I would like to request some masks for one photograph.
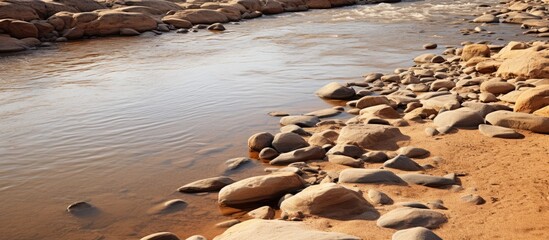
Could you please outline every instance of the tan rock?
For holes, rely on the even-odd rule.
[[[515,86],[512,84],[507,82],[492,80],[491,81],[487,81],[483,82],[480,86],[480,90],[483,92],[488,92],[494,94],[494,95],[505,94],[514,90],[515,90]]]
[[[510,128],[528,130],[533,132],[542,133],[549,133],[549,118],[541,116],[526,113],[505,111],[496,111],[491,113],[486,116],[486,121],[493,125]]]
[[[469,44],[471,45],[466,45],[463,49],[462,54],[461,56],[463,61],[467,61],[472,58],[475,57],[490,57],[490,49],[488,45],[482,44]]]
[[[541,116],[548,118],[549,118],[549,106],[546,106],[537,110],[532,114],[536,115]]]
[[[15,19],[19,20],[28,21],[38,19],[40,18],[38,13],[32,7],[3,1],[1,2],[0,3],[0,19]]]
[[[549,106],[549,85],[542,85],[540,86],[526,90],[520,94],[515,103],[514,110],[515,112],[519,112],[532,113],[539,109]]]
[[[206,24],[221,23],[225,23],[230,20],[223,14],[217,11],[208,9],[188,9],[186,10],[181,10],[170,16],[170,18],[182,19],[190,22],[194,25],[195,24]]]
[[[350,125],[346,126],[341,129],[340,134],[337,141],[338,144],[351,144],[359,146],[365,148],[371,148],[386,141],[396,141],[396,138],[404,136],[399,129],[395,127],[383,125],[369,124],[363,125]]]
[[[0,53],[13,52],[23,51],[27,49],[24,42],[18,39],[0,35]]]
[[[519,56],[509,58],[503,61],[503,62],[496,73],[497,76],[507,79],[515,77],[536,78],[549,78],[549,58],[549,50],[544,50],[536,52],[533,51],[525,52]]]

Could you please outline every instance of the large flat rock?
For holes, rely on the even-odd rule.
[[[380,227],[396,229],[405,229],[415,227],[423,227],[431,229],[437,228],[447,221],[447,217],[443,214],[436,211],[416,208],[403,207],[392,210],[381,216],[377,221],[377,225]]]
[[[526,113],[513,112],[507,111],[496,111],[491,113],[486,116],[486,121],[493,125],[510,128],[527,130],[538,133],[549,133],[549,118]]]
[[[340,134],[337,140],[337,144],[350,144],[359,146],[365,148],[375,148],[379,144],[383,142],[390,141],[396,141],[398,137],[402,137],[404,136],[397,127],[383,125],[373,124],[368,124],[360,125],[350,125],[346,126],[341,129]]]
[[[375,169],[346,169],[340,172],[339,179],[339,183],[361,183],[384,184],[406,184],[402,179],[392,172],[387,170]]]

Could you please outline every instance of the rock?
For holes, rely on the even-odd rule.
[[[76,216],[82,217],[87,216],[95,215],[98,211],[94,206],[89,203],[82,201],[80,202],[76,202],[71,204],[67,207],[67,211],[72,214]]]
[[[309,9],[327,9],[332,7],[330,1],[331,0],[307,0],[305,1]]]
[[[120,35],[125,36],[136,36],[141,34],[137,31],[133,29],[129,28],[121,28],[120,31]]]
[[[484,81],[480,86],[480,90],[484,92],[488,92],[493,94],[495,95],[504,94],[509,92],[515,90],[515,86],[514,85],[507,82],[493,81]]]
[[[306,161],[311,160],[322,160],[325,156],[325,151],[322,147],[318,146],[311,146],[299,149],[298,149],[291,152],[283,153],[269,162],[269,164],[274,165],[283,165],[298,162]]]
[[[363,198],[361,193],[349,189],[334,183],[326,183],[308,187],[294,196],[283,201],[281,205],[281,210],[289,216],[297,216],[301,214],[326,217],[338,217],[361,214],[371,209],[370,204]]]
[[[523,138],[524,136],[521,134],[516,132],[515,130],[508,128],[496,126],[482,124],[480,125],[479,126],[479,131],[484,135],[490,137],[500,138],[515,139]]]
[[[274,140],[274,136],[270,133],[266,132],[262,132],[252,135],[248,140],[248,146],[250,150],[258,152],[262,150],[264,148],[273,146],[272,145],[272,141]]]
[[[170,16],[170,18],[182,19],[190,22],[194,25],[199,24],[204,24],[225,23],[230,21],[227,16],[220,12],[214,10],[206,9],[187,9],[185,10],[181,10]]]
[[[319,97],[331,99],[337,99],[346,100],[351,98],[355,96],[355,90],[352,88],[346,87],[336,82],[332,82],[322,87],[322,88],[316,91],[316,93]]]
[[[271,116],[276,117],[280,117],[289,116],[289,114],[285,112],[274,111],[272,112],[267,113]]]
[[[460,197],[460,199],[464,202],[476,205],[480,205],[485,203],[486,202],[483,198],[478,195],[474,194],[468,194]]]
[[[258,219],[273,219],[275,216],[275,210],[272,208],[268,206],[265,206],[258,208],[249,212],[248,213],[247,215],[253,218]]]
[[[490,57],[490,49],[488,45],[484,44],[469,44],[471,45],[466,45],[463,49],[461,56],[461,57],[463,61],[467,61],[474,57]]]
[[[183,19],[179,19],[170,15],[168,15],[163,18],[162,17],[162,22],[173,25],[174,27],[179,28],[189,29],[193,27],[193,25],[192,23],[188,21]]]
[[[226,166],[226,170],[234,170],[247,163],[252,162],[252,159],[245,157],[237,157],[239,158],[234,158],[230,159],[225,162]]]
[[[401,178],[401,179],[408,183],[413,184],[421,185],[431,187],[442,187],[451,185],[455,184],[455,180],[451,178],[443,177],[433,176],[422,174],[413,173],[409,173],[407,174],[401,174],[397,176]]]
[[[150,214],[166,214],[182,210],[183,209],[187,206],[187,203],[180,199],[174,199],[165,202],[156,206],[152,208],[147,212]]]
[[[189,193],[210,192],[215,192],[220,190],[224,187],[230,184],[235,183],[233,182],[235,181],[230,178],[222,176],[218,177],[216,177],[208,178],[196,181],[185,185],[179,188],[178,191],[184,193]]]
[[[486,116],[486,121],[493,125],[510,128],[527,130],[538,133],[549,133],[549,118],[535,115],[531,114],[514,112],[505,111],[501,110],[502,111],[496,111],[491,113]]]
[[[443,109],[446,110],[451,110],[459,108],[460,106],[461,105],[457,95],[449,94],[444,94],[442,95],[436,96],[425,99],[420,100],[420,101],[423,105],[424,110],[425,109],[433,109],[437,111],[439,111]]]
[[[385,162],[388,158],[387,154],[381,151],[369,151],[361,156],[361,159],[366,162],[375,163],[381,163]]]
[[[422,167],[417,163],[411,159],[406,156],[402,155],[398,155],[392,159],[386,161],[383,165],[384,167],[397,169],[407,171],[418,171],[423,170],[423,167]]]
[[[292,125],[287,125],[280,128],[280,130],[282,133],[287,132],[292,132],[302,136],[308,136],[312,135],[310,133],[306,131],[302,128],[296,125],[290,124]]]
[[[447,222],[447,218],[444,214],[431,210],[403,207],[392,210],[381,216],[377,221],[377,226],[382,227],[396,229],[404,229],[416,227],[423,227],[432,229],[437,228],[443,224]]]
[[[12,2],[11,2],[4,1],[0,2],[0,19],[14,19],[26,21],[40,19],[40,17],[36,10],[29,6],[21,4],[12,3]]]
[[[419,63],[430,63],[433,58],[437,56],[435,54],[425,53],[427,54],[423,54],[414,58],[414,62]]]
[[[244,179],[223,187],[219,193],[218,198],[218,203],[222,205],[227,205],[227,206],[244,204],[249,203],[254,203],[269,200],[277,199],[285,195],[284,194],[296,191],[305,187],[303,179],[294,173],[282,172],[280,173],[274,173],[269,175],[259,176]]]
[[[181,240],[175,234],[168,232],[160,232],[152,234],[151,234],[144,237],[139,240]]]
[[[544,107],[549,106],[549,85],[541,85],[534,88],[526,90],[520,94],[515,103],[514,110],[516,112],[532,113],[539,109]]]
[[[366,96],[359,99],[356,105],[357,108],[361,109],[369,107],[383,104],[388,105],[390,104],[390,101],[384,96]]]
[[[332,163],[358,168],[363,166],[363,162],[360,160],[355,159],[347,156],[341,155],[327,155],[328,161]]]
[[[311,112],[305,114],[303,115],[310,116],[316,116],[320,118],[327,117],[335,116],[341,113],[342,112],[338,110],[333,108],[326,108],[328,109],[324,109]]]
[[[327,144],[328,144],[332,145],[337,139],[339,134],[336,131],[332,130],[323,130],[325,131],[315,133],[308,139],[309,144],[317,146],[323,146]]]
[[[424,227],[413,227],[415,228],[403,229],[405,230],[400,230],[394,233],[392,237],[392,240],[443,240],[440,237],[430,230]]]
[[[377,204],[384,205],[393,203],[393,201],[389,196],[382,192],[378,191],[374,189],[370,189],[369,191],[368,189],[368,196],[371,201],[373,204]]]
[[[280,119],[280,124],[285,126],[286,125],[290,125],[292,124],[297,125],[301,127],[314,127],[320,120],[318,117],[314,116],[285,116]]]
[[[33,24],[25,21],[18,20],[14,20],[9,23],[9,24],[7,28],[7,31],[12,37],[21,39],[26,38],[38,38],[38,31],[37,27]]]
[[[275,14],[283,13],[284,11],[283,5],[280,2],[272,0],[269,0],[265,1],[263,6],[262,7],[261,12],[268,15]]]
[[[443,88],[448,89],[448,90],[453,88],[457,85],[452,81],[450,80],[446,80],[442,79],[443,80],[437,80],[432,83],[430,87],[431,91],[436,91]]]
[[[361,238],[335,232],[328,232],[310,229],[306,224],[299,222],[295,222],[275,220],[270,220],[252,219],[236,225],[230,228],[220,235],[214,238],[214,240],[240,240],[245,239],[264,240],[281,239],[304,240],[308,240],[312,239],[319,240],[332,240],[336,239],[355,240],[359,240]]]
[[[280,153],[284,153],[293,151],[300,148],[308,147],[309,145],[300,135],[290,132],[286,132],[288,133],[279,133],[275,135],[273,140],[272,143],[273,148],[279,152]]]
[[[27,49],[24,42],[18,39],[4,36],[0,35],[0,53],[14,52],[23,51]]]
[[[547,106],[542,108],[535,111],[533,114],[536,115],[544,117],[549,118],[549,105]]]
[[[484,14],[474,19],[473,22],[478,23],[498,23],[499,21],[499,19],[495,16],[492,14]]]
[[[434,120],[434,124],[438,127],[446,127],[444,126],[459,128],[477,128],[479,124],[483,124],[484,120],[482,116],[475,111],[467,108],[460,108],[460,109],[448,111],[443,112],[436,116]]]
[[[427,150],[422,148],[406,146],[407,147],[402,147],[397,150],[397,154],[403,155],[412,158],[416,158],[425,157],[429,155],[431,153]]]
[[[85,36],[98,36],[115,35],[120,34],[121,29],[126,28],[130,28],[140,32],[153,30],[157,28],[157,21],[151,16],[143,13],[125,12],[119,9],[115,10],[102,10],[97,12],[89,13],[85,15],[74,14],[72,17],[76,19],[80,16],[85,19],[81,21],[75,20],[76,24],[73,28],[71,35],[71,38],[77,38],[81,37],[80,33]],[[63,13],[59,13],[47,19],[51,23],[55,19],[64,18]]]
[[[405,183],[402,179],[392,172],[387,170],[373,169],[344,169],[339,176],[339,183],[361,183],[384,184],[394,184],[401,185]]]
[[[208,30],[215,31],[224,31],[227,29],[220,23],[214,23],[207,27]]]
[[[418,202],[400,202],[396,204],[397,206],[404,207],[416,208],[423,209],[429,209],[429,207],[422,203]]]
[[[484,103],[494,102],[498,101],[497,97],[494,94],[486,92],[483,92],[479,94],[479,100]]]
[[[387,126],[383,125],[369,124],[363,125],[350,125],[346,126],[341,129],[340,134],[337,140],[337,144],[350,144],[359,146],[363,148],[371,148],[376,146],[383,142],[388,141],[394,141],[396,138],[404,136],[397,127]]]
[[[228,228],[238,224],[242,222],[241,221],[236,219],[232,219],[230,220],[224,221],[216,224],[215,226],[219,228]]]
[[[207,238],[203,236],[199,235],[194,235],[190,237],[185,240],[207,240]]]
[[[534,51],[528,51],[513,57],[504,60],[496,73],[497,76],[507,79],[515,77],[536,78],[549,78],[549,59],[545,58],[549,55],[549,50],[543,50],[538,52]]]
[[[382,118],[386,118],[393,119],[400,118],[400,114],[394,109],[391,106],[383,104],[381,105],[377,105],[361,109],[359,113],[361,114],[360,118],[368,118],[373,115]]]
[[[353,158],[357,158],[361,157],[364,153],[363,149],[357,146],[348,144],[338,144],[333,147],[327,152],[327,155],[342,155],[347,156]]]
[[[436,49],[438,45],[435,43],[429,43],[422,46],[424,47],[422,48],[427,49]]]
[[[262,149],[260,153],[259,154],[259,158],[263,160],[271,160],[275,158],[281,154],[274,149],[269,147],[266,148]]]

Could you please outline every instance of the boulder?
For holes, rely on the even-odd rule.
[[[416,227],[423,227],[431,229],[437,228],[443,224],[447,222],[447,217],[443,214],[436,211],[424,209],[412,208],[407,207],[403,207],[392,210],[381,216],[377,221],[377,226],[382,227],[396,229],[406,229]]]
[[[184,193],[189,193],[210,192],[215,192],[220,190],[224,187],[235,182],[232,179],[227,177],[222,176],[220,177],[215,177],[198,180],[194,182],[185,185],[179,188],[178,191]]]
[[[259,154],[259,159],[266,160],[272,160],[281,154],[274,149],[269,147],[266,148],[262,149]]]
[[[364,149],[361,148],[357,146],[349,144],[336,144],[335,146],[330,149],[327,153],[329,155],[342,155],[347,156],[353,158],[357,158],[361,157],[364,153]]]
[[[549,106],[549,85],[543,85],[530,89],[526,90],[520,94],[515,103],[514,110],[516,112],[532,113],[539,109]]]
[[[346,166],[358,168],[363,166],[363,162],[359,159],[355,159],[347,156],[341,155],[327,155],[328,161],[335,164],[345,165]]]
[[[39,33],[37,28],[34,24],[24,21],[18,20],[14,20],[10,22],[7,28],[7,31],[12,37],[20,39],[27,38],[39,38],[38,33]]]
[[[364,199],[361,193],[349,189],[334,183],[323,183],[325,184],[314,185],[306,188],[297,194],[283,201],[281,205],[280,209],[289,216],[299,216],[300,214],[328,217],[340,217],[361,214],[371,209],[371,205]]]
[[[526,113],[513,112],[500,110],[502,111],[496,111],[491,113],[486,116],[486,121],[493,125],[510,128],[527,130],[538,133],[549,133],[549,118]]]
[[[495,16],[492,14],[484,14],[474,19],[473,22],[478,23],[498,23],[499,21],[499,19]]]
[[[214,240],[240,240],[244,239],[265,240],[281,239],[304,240],[309,240],[313,239],[318,240],[359,240],[361,238],[345,234],[334,232],[328,232],[316,230],[309,227],[304,223],[300,222],[296,222],[275,220],[252,219],[236,225],[228,229],[222,234],[214,238]]]
[[[170,16],[170,18],[181,19],[190,22],[194,25],[199,24],[204,24],[223,23],[230,22],[226,15],[223,14],[218,11],[209,9],[187,9],[185,10],[181,10],[177,12]]]
[[[88,22],[77,22],[74,30],[81,29],[84,35],[93,36],[98,36],[119,34],[122,28],[130,28],[140,32],[152,30],[157,28],[157,23],[154,18],[146,14],[121,12],[113,10],[107,10],[98,12],[97,18]]]
[[[248,146],[250,150],[258,152],[267,147],[271,147],[274,139],[274,137],[271,133],[265,132],[261,132],[253,135],[248,139]]]
[[[497,76],[507,79],[516,77],[535,78],[549,78],[549,58],[547,58],[549,55],[549,50],[543,50],[538,52],[534,51],[528,51],[515,57],[509,58],[503,61],[503,62],[496,73]]]
[[[367,96],[360,98],[356,104],[356,107],[360,109],[361,109],[374,106],[383,104],[388,105],[390,105],[390,101],[384,96]]]
[[[269,15],[272,14],[276,14],[283,13],[284,11],[284,9],[281,3],[277,1],[273,0],[268,0],[264,2],[264,5],[262,5],[261,13]]]
[[[379,184],[394,184],[401,185],[406,183],[402,179],[392,172],[387,170],[373,169],[344,169],[339,176],[339,183],[356,183]]]
[[[480,86],[480,90],[483,92],[488,92],[494,94],[494,95],[505,94],[511,91],[515,90],[515,86],[512,84],[507,82],[497,81],[484,81]]]
[[[287,193],[294,192],[305,187],[305,183],[302,178],[294,173],[284,172],[280,172],[267,175],[247,178],[226,186],[221,189],[218,196],[218,203],[226,206],[246,204],[277,199],[283,196]]]
[[[297,115],[293,116],[286,116],[281,118],[280,120],[280,124],[285,126],[286,125],[297,125],[301,127],[314,127],[320,120],[318,117],[314,116],[302,116]]]
[[[460,108],[460,109],[448,111],[443,112],[437,115],[434,120],[434,124],[438,127],[445,127],[466,128],[477,128],[479,124],[484,124],[484,119],[480,114],[473,110],[466,108]]]
[[[471,45],[466,45],[463,49],[461,56],[461,57],[463,61],[467,61],[472,58],[475,57],[490,57],[490,49],[488,45],[484,44],[469,44]]]
[[[340,99],[344,100],[349,99],[355,96],[355,90],[352,88],[346,87],[336,82],[332,82],[315,91],[317,95],[323,98],[334,99]]]
[[[525,137],[521,134],[516,132],[515,130],[508,128],[496,126],[482,124],[480,125],[479,126],[479,131],[484,135],[490,137],[498,138],[517,139]]]
[[[332,130],[323,130],[325,131],[315,133],[308,139],[309,144],[317,146],[323,146],[327,144],[334,144],[334,143],[337,139],[339,134],[336,131]]]
[[[418,171],[423,170],[423,167],[422,167],[417,163],[408,157],[403,155],[399,155],[385,162],[384,162],[383,166],[387,168],[392,168],[407,171]]]
[[[0,35],[0,53],[14,52],[23,51],[27,49],[24,42],[18,39]]]
[[[280,153],[284,153],[293,151],[301,148],[308,147],[309,145],[301,136],[295,133],[289,132],[285,132],[287,133],[279,133],[275,135],[273,140],[272,143],[273,148],[279,152]]]
[[[40,19],[39,13],[34,9],[31,6],[16,4],[4,1],[0,1],[0,19],[13,19],[25,21]]]
[[[395,141],[399,137],[405,136],[400,132],[399,128],[390,126],[373,124],[366,124],[362,125],[349,125],[342,128],[336,143],[341,144],[350,144],[359,146],[363,148],[371,148],[376,146],[386,141]]]
[[[455,180],[453,178],[445,177],[441,177],[422,174],[413,173],[410,173],[406,174],[399,174],[398,176],[406,182],[411,184],[415,184],[420,185],[431,187],[442,187],[455,184]]]
[[[400,230],[394,233],[392,237],[392,240],[443,240],[440,237],[430,230],[424,227],[413,227],[415,228],[403,229],[405,230]]]
[[[311,146],[299,149],[289,152],[281,154],[269,162],[269,164],[274,165],[284,165],[296,162],[302,162],[310,160],[322,160],[325,156],[325,151],[322,147],[318,146]]]

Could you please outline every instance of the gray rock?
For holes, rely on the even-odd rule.
[[[282,117],[280,120],[280,124],[283,125],[290,125],[292,124],[297,125],[301,127],[314,127],[320,120],[318,117],[314,116],[302,116],[296,115],[294,116],[290,116]]]
[[[451,185],[455,184],[455,180],[452,178],[434,176],[422,174],[413,173],[410,173],[406,174],[399,174],[398,177],[399,177],[408,183],[413,184],[421,185],[431,187],[442,187]]]
[[[378,204],[382,205],[391,204],[393,203],[393,201],[389,196],[382,192],[378,191],[374,189],[370,189],[369,191],[368,189],[368,198],[370,199],[373,204]]]
[[[235,182],[235,181],[228,177],[220,176],[221,177],[216,177],[208,178],[189,183],[179,188],[178,191],[184,193],[189,193],[210,192],[215,192],[220,190],[224,187]]]
[[[355,159],[347,156],[341,155],[327,155],[328,161],[332,163],[343,165],[356,168],[363,167],[363,162],[360,160]]]
[[[283,153],[268,163],[272,165],[283,165],[292,163],[305,161],[312,160],[319,160],[325,158],[325,151],[322,147],[316,146],[311,146],[299,149],[298,149],[291,152]]]
[[[525,136],[521,134],[512,129],[503,127],[488,125],[483,124],[479,125],[479,131],[484,135],[490,137],[498,138],[515,139],[519,139],[524,137]]]
[[[260,132],[262,133],[257,133],[251,136],[248,140],[248,145],[249,149],[250,149],[257,152],[261,151],[263,148],[272,146],[272,142],[274,138],[274,137],[271,133],[265,132]]]
[[[375,163],[382,163],[389,159],[386,153],[381,151],[369,151],[361,156],[361,158],[364,162]]]
[[[158,232],[160,233],[156,233],[148,235],[140,239],[141,240],[180,240],[175,234],[168,232]]]
[[[413,227],[415,228],[403,229],[405,230],[400,230],[394,233],[392,237],[392,240],[443,240],[440,237],[430,230],[426,228],[422,227]]]
[[[395,204],[396,205],[403,207],[417,208],[422,209],[429,209],[429,207],[424,204],[417,202],[400,202]]]
[[[272,140],[272,145],[274,149],[281,153],[284,153],[292,151],[301,148],[307,147],[310,145],[299,135],[291,132],[287,132],[285,133],[279,133],[275,135],[273,141]]]
[[[328,84],[319,89],[316,93],[319,97],[333,99],[339,99],[344,100],[349,99],[355,96],[355,91],[353,88],[349,88],[344,86],[339,83],[335,82],[332,82]]]
[[[402,147],[397,150],[397,154],[403,155],[408,157],[413,158],[427,157],[430,153],[428,150],[422,148],[406,146],[407,147]]]
[[[304,240],[309,240],[313,239],[318,240],[359,240],[361,238],[345,234],[334,232],[328,232],[315,230],[307,226],[306,223],[275,220],[270,220],[252,219],[236,225],[230,228],[220,235],[214,238],[214,240],[240,240],[244,239],[265,240],[281,239]]]
[[[392,172],[387,170],[373,169],[344,169],[339,176],[339,183],[363,183],[386,184],[397,184],[401,185],[405,183],[401,178]]]
[[[263,160],[271,160],[277,157],[280,153],[275,150],[275,149],[267,147],[267,148],[262,149],[260,153],[259,154],[259,158]]]
[[[437,228],[443,224],[447,222],[447,217],[443,214],[433,210],[402,207],[393,210],[381,216],[377,221],[377,225],[380,227],[396,229],[405,229],[415,227],[423,227],[432,229]]]
[[[359,158],[364,154],[364,150],[361,148],[357,146],[348,144],[336,144],[335,146],[330,149],[327,153],[327,155],[342,155],[354,158]]]
[[[396,157],[386,161],[383,165],[384,167],[397,169],[407,171],[419,171],[424,169],[417,163],[411,159],[406,156],[402,155],[401,155],[396,156]]]
[[[475,128],[479,125],[484,123],[483,117],[475,111],[467,108],[460,108],[460,109],[448,111],[443,112],[437,115],[434,120],[434,124],[438,127],[442,127],[446,126],[458,128]]]

